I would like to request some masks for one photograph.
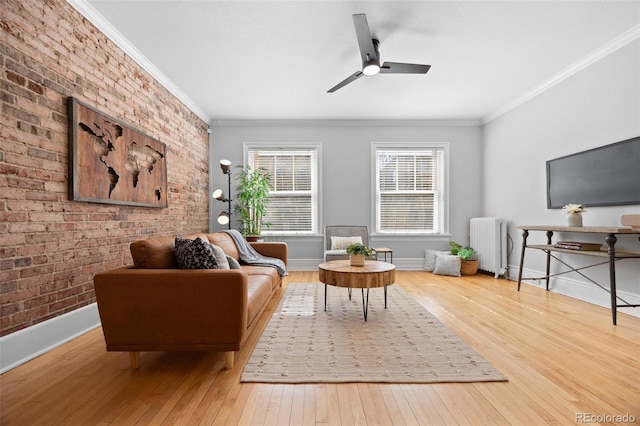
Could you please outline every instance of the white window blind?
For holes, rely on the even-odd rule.
[[[444,189],[444,149],[439,148],[397,149],[389,149],[377,148],[376,153],[376,233],[404,234],[422,233],[441,233],[443,227]]]
[[[263,234],[296,234],[315,233],[317,226],[317,186],[317,149],[248,149],[248,161],[252,168],[264,168],[271,176],[271,188],[265,221],[271,225],[263,229]]]

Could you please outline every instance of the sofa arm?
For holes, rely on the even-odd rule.
[[[287,243],[283,242],[250,242],[251,246],[259,253],[264,256],[276,258],[283,260],[284,263],[287,264],[288,254],[288,248]]]
[[[237,351],[246,337],[247,319],[247,274],[240,270],[185,270],[163,269],[139,269],[124,267],[97,274],[94,278],[96,298],[108,350],[121,351],[177,350],[214,351]]]

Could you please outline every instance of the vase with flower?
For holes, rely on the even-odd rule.
[[[586,207],[582,204],[568,204],[563,206],[563,210],[568,216],[568,226],[573,227],[582,227],[583,225],[582,217],[582,213],[586,212]]]

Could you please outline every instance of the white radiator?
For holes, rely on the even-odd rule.
[[[507,222],[501,218],[489,217],[484,218],[474,218],[470,219],[470,246],[474,248],[478,253],[479,265],[480,270],[491,272],[495,274],[495,278],[505,274],[507,270]]]

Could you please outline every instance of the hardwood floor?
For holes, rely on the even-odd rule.
[[[245,348],[237,354],[234,370],[223,370],[224,356],[218,353],[142,353],[140,371],[130,371],[128,353],[105,352],[101,329],[94,330],[0,376],[0,425],[83,424],[330,425],[453,424],[476,425],[510,424],[537,425],[541,424],[610,423],[624,424],[640,422],[640,318],[619,313],[618,326],[612,326],[610,310],[526,285],[518,293],[513,282],[482,275],[465,278],[447,278],[420,271],[397,271],[396,282],[509,378],[509,382],[493,383],[411,385],[379,384],[239,384],[242,368],[282,294],[282,289],[270,304]],[[293,271],[284,283],[317,282],[318,273]]]

